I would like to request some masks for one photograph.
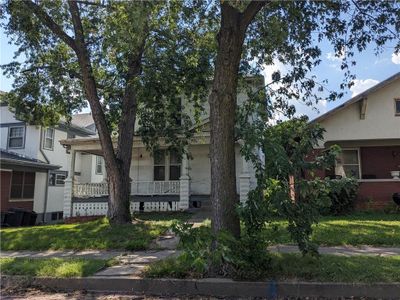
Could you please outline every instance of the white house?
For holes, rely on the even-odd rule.
[[[320,149],[326,148],[334,144],[341,146],[342,154],[335,167],[335,174],[324,174],[327,175],[352,176],[358,179],[359,183],[358,197],[356,205],[359,209],[367,208],[380,209],[392,204],[392,195],[400,191],[400,73],[397,73],[314,120],[312,121],[319,123],[326,131]]]
[[[40,126],[30,125],[15,118],[14,114],[4,102],[0,107],[0,137],[1,207],[1,211],[4,212],[11,208],[22,208],[35,211],[38,215],[37,222],[50,222],[63,218],[64,181],[67,176],[72,176],[70,169],[71,155],[67,149],[58,142],[67,138],[86,137],[95,134],[90,129],[62,122],[53,128],[44,128]],[[76,167],[73,173],[76,178],[82,182],[101,182],[104,177],[104,168],[102,158],[82,153],[75,157]]]
[[[211,184],[211,168],[209,154],[210,135],[209,122],[209,105],[206,101],[201,129],[194,134],[187,149],[192,158],[185,157],[179,157],[174,153],[170,153],[165,150],[167,145],[161,143],[163,151],[155,156],[148,152],[140,136],[134,136],[133,151],[130,173],[130,177],[132,181],[131,190],[131,211],[168,211],[185,210],[192,206],[198,207],[209,199]],[[89,182],[83,181],[78,178],[68,177],[65,183],[64,216],[102,215],[106,214],[108,205],[108,182]],[[72,156],[70,170],[76,170],[79,165],[78,158],[79,154],[86,153],[97,155],[102,155],[102,151],[98,136],[94,137],[83,137],[62,140],[61,144],[68,148]],[[255,184],[255,176],[251,164],[243,159],[240,154],[239,140],[236,146],[236,168],[237,192],[240,196],[241,201],[245,201],[250,187]],[[264,87],[264,78],[260,76],[249,79],[255,90]],[[243,93],[238,93],[238,106],[246,101],[247,95]],[[191,115],[192,108],[183,101],[182,108]]]

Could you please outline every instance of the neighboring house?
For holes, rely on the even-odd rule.
[[[341,146],[342,154],[335,167],[335,174],[324,173],[327,175],[337,175],[345,177],[351,176],[358,179],[359,183],[358,199],[356,204],[358,208],[370,208],[381,209],[392,203],[392,194],[400,191],[400,181],[398,174],[400,167],[400,72],[389,78],[312,121],[318,123],[325,129],[324,140],[319,149],[326,148],[334,144]]]
[[[192,138],[187,149],[191,155],[191,160],[187,156],[179,157],[174,153],[166,151],[167,145],[162,145],[163,150],[157,155],[148,152],[139,135],[134,137],[130,176],[132,180],[131,189],[131,211],[165,211],[186,210],[192,205],[197,207],[209,200],[211,185],[211,170],[209,152],[210,137],[209,114],[209,105],[206,101],[203,117],[203,122]],[[107,213],[108,187],[107,182],[97,183],[92,183],[83,182],[76,178],[69,177],[66,181],[65,188],[65,195],[64,216],[91,215],[103,215]],[[240,146],[238,141],[236,145],[236,168],[237,190],[241,201],[245,201],[250,187],[256,183],[252,165],[240,156]],[[85,137],[79,138],[62,140],[61,143],[68,148],[72,155],[71,169],[76,168],[77,164],[73,159],[83,152],[98,155],[102,155],[101,145],[98,137]],[[264,87],[264,77],[254,77],[249,80],[256,90]],[[238,93],[238,105],[244,102],[247,96],[243,93]],[[191,116],[192,107],[182,101],[182,107]],[[89,123],[80,123],[88,126]]]
[[[56,221],[63,218],[64,181],[67,176],[71,176],[70,171],[71,154],[58,142],[67,138],[86,137],[95,134],[91,130],[78,126],[61,122],[55,128],[44,128],[40,126],[30,125],[15,118],[14,113],[10,111],[6,104],[2,103],[0,107],[0,142],[1,154],[0,158],[1,182],[1,212],[6,211],[10,208],[23,208],[34,210],[38,215],[37,222],[44,222]],[[103,180],[104,172],[101,158],[99,164],[95,168],[96,157],[83,153],[77,157],[77,165],[74,176],[84,182],[98,182]]]

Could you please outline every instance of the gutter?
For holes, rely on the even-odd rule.
[[[49,180],[50,174],[50,170],[47,170],[45,182],[45,197],[44,202],[43,213],[42,222],[45,223],[45,216],[47,211],[48,193]],[[46,155],[45,154],[42,148],[43,132],[42,127],[40,127],[40,139],[39,150],[46,162],[50,164],[50,162]]]

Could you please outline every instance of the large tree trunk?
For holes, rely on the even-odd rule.
[[[235,113],[236,109],[238,76],[239,66],[242,53],[246,29],[257,13],[267,2],[261,1],[251,1],[243,13],[231,6],[227,0],[221,3],[221,23],[218,35],[218,48],[212,90],[209,98],[210,108],[211,136],[210,150],[211,164],[211,197],[213,213],[212,222],[212,228],[215,235],[222,230],[230,232],[235,237],[240,237],[240,222],[236,210],[239,200],[236,188],[235,145]]]
[[[130,185],[129,168],[124,167],[123,165],[118,168],[112,168],[111,173],[108,173],[109,193],[109,202],[107,216],[112,224],[123,224],[131,221],[130,208]]]
[[[235,124],[236,96],[239,64],[242,51],[243,35],[238,25],[240,20],[240,13],[229,5],[222,5],[221,27],[218,36],[218,49],[212,91],[209,98],[210,108],[211,136],[210,150],[211,164],[211,198],[213,211],[212,226],[213,232],[217,233],[222,230],[228,231],[238,238],[240,235],[240,225],[238,216],[235,210],[239,201],[236,189],[235,152],[235,143],[234,128]]]

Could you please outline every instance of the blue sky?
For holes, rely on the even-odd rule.
[[[400,71],[400,55],[394,56],[394,43],[385,46],[384,51],[376,57],[372,47],[361,53],[356,54],[354,58],[357,62],[357,65],[351,69],[357,77],[355,84],[350,90],[347,90],[345,95],[342,99],[332,102],[322,102],[317,106],[319,113],[304,105],[305,104],[294,103],[299,114],[306,114],[313,118],[339,105],[356,94],[361,92],[379,82],[384,80],[394,74]],[[335,57],[332,47],[329,44],[325,43],[321,45],[322,53],[322,63],[314,70],[315,74],[321,81],[328,78],[328,89],[339,91],[339,86],[343,79],[343,73],[340,69],[340,58]],[[10,41],[2,29],[0,29],[0,64],[6,64],[12,61],[14,52],[16,47],[9,43]],[[13,78],[7,78],[0,72],[0,90],[5,91],[9,91],[13,82]],[[278,70],[284,68],[284,66],[277,64],[276,65],[267,67],[266,72],[273,70]]]

